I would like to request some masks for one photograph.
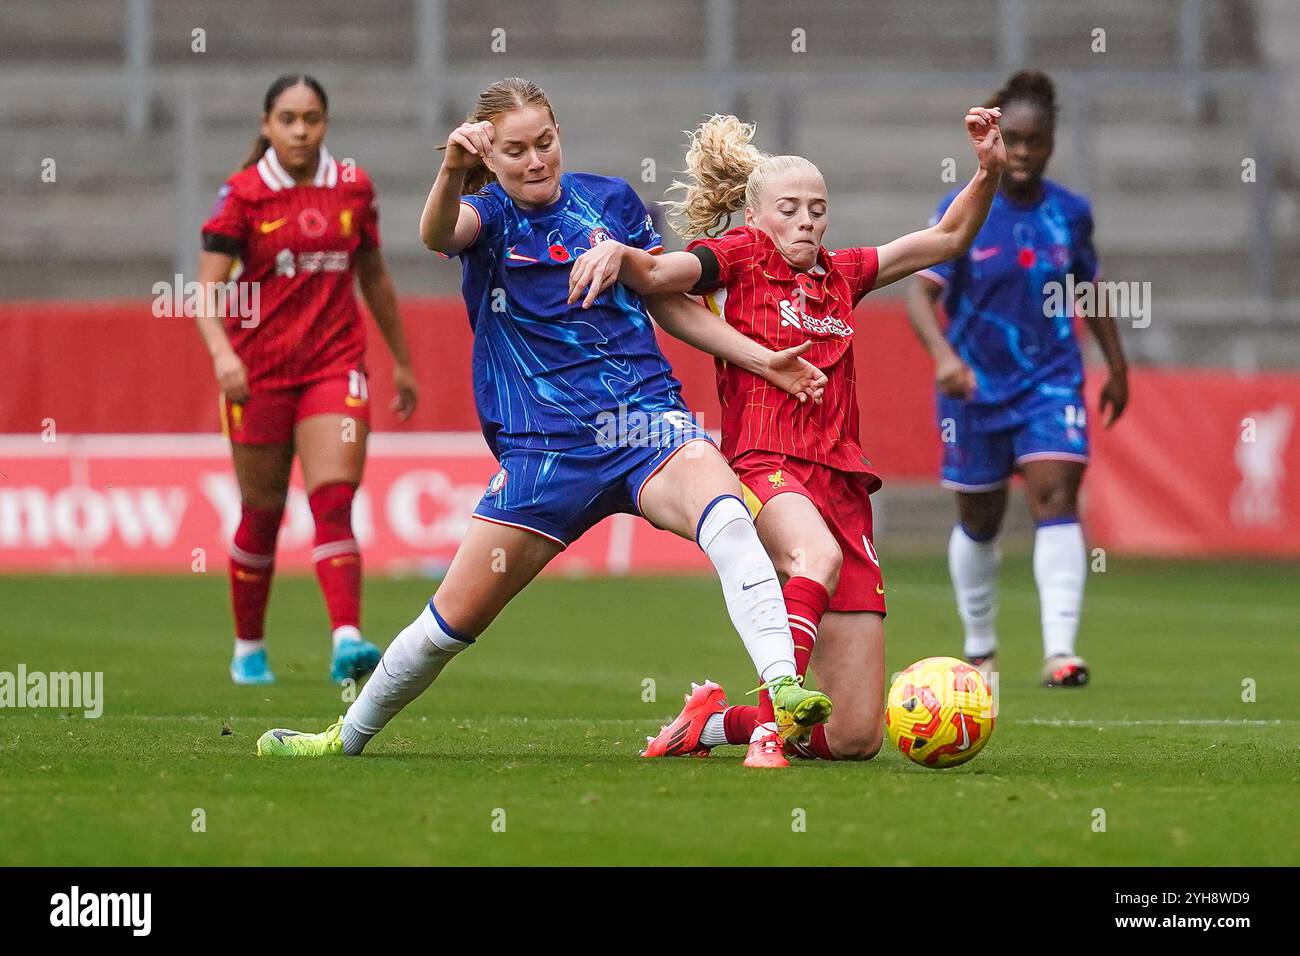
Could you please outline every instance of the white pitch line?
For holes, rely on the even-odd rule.
[[[1298,610],[1295,604],[1244,604],[1229,602],[1204,600],[1196,597],[1182,597],[1172,598],[1120,596],[1094,590],[1085,596],[1085,613],[1090,605],[1100,611],[1139,611],[1169,615],[1207,615],[1222,616],[1237,621],[1245,619],[1264,622],[1280,621],[1290,624],[1296,619]],[[910,583],[905,581],[893,585],[896,593],[903,597],[917,596],[952,602],[952,587],[926,583]],[[999,600],[1009,604],[1038,606],[1039,598],[1035,590],[1022,586],[1008,586],[1004,584],[999,591]]]
[[[1083,719],[1056,719],[1032,717],[1028,718],[1011,719],[1011,723],[1043,726],[1066,727],[1080,726],[1089,727],[1120,726],[1276,726],[1285,723],[1295,723],[1298,721],[1277,719],[1270,720],[1228,719],[1159,719],[1139,720],[1125,719],[1105,720]]]

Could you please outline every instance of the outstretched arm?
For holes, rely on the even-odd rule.
[[[874,287],[879,288],[918,271],[964,254],[969,248],[983,224],[997,189],[1001,171],[1006,162],[1006,152],[997,123],[1001,110],[972,107],[964,121],[981,166],[975,176],[955,198],[938,223],[925,229],[911,233],[879,247],[879,271]]]
[[[673,336],[699,349],[755,374],[795,396],[803,403],[810,399],[819,404],[827,379],[824,373],[800,356],[811,347],[811,341],[780,352],[773,352],[752,340],[704,307],[679,292],[646,296],[645,303],[655,321]]]
[[[571,268],[568,303],[572,304],[582,297],[582,308],[589,308],[598,296],[617,281],[641,295],[690,291],[701,278],[700,260],[691,252],[675,252],[655,255],[638,248],[628,246],[611,239],[600,242],[579,257]]]

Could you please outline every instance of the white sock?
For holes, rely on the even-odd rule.
[[[795,676],[794,652],[787,611],[777,574],[761,543],[748,510],[738,497],[727,495],[715,499],[703,512],[697,530],[697,542],[712,562],[720,579],[728,612],[763,682],[782,676]]]
[[[236,638],[235,643],[235,651],[234,656],[235,660],[239,660],[256,652],[264,649],[265,645],[264,639],[252,640],[248,640]]]
[[[473,643],[453,634],[440,620],[430,601],[420,616],[397,635],[384,653],[379,664],[346,714],[341,734],[345,753],[351,755],[359,754],[371,737],[375,735],[404,707],[429,687],[452,657]]]
[[[1036,531],[1033,558],[1034,572],[1040,598],[1044,657],[1074,654],[1086,573],[1086,548],[1080,524],[1074,518],[1060,522],[1040,525]]]
[[[357,627],[350,625],[343,625],[333,630],[332,635],[333,646],[337,649],[340,642],[345,639],[362,640],[362,635]]]
[[[702,746],[712,747],[726,745],[728,742],[724,727],[724,710],[711,715],[707,720],[699,741]]]
[[[949,567],[959,613],[965,629],[964,652],[967,658],[985,657],[994,653],[997,647],[996,630],[997,603],[996,578],[1001,559],[1001,552],[995,540],[975,541],[959,523],[953,528],[948,549]]]
[[[777,733],[777,725],[773,722],[757,723],[751,734],[750,742],[751,744],[768,736],[773,733]]]

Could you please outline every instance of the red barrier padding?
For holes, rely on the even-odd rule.
[[[1241,554],[1300,557],[1300,375],[1275,373],[1244,376],[1222,371],[1142,368],[1130,372],[1130,407],[1112,430],[1102,428],[1095,411],[1103,374],[1091,374],[1088,388],[1093,456],[1085,486],[1086,525],[1091,542],[1123,552],[1162,555]]]
[[[1109,433],[1101,427],[1095,404],[1104,372],[1090,373],[1089,396],[1094,454],[1085,488],[1086,521],[1091,542],[1122,551],[1157,554],[1300,554],[1300,442],[1296,436],[1300,405],[1300,374],[1263,374],[1246,377],[1220,371],[1135,369],[1131,374],[1132,403],[1122,423]],[[216,391],[208,358],[189,319],[154,318],[146,301],[97,303],[45,302],[0,304],[0,319],[9,347],[0,363],[0,431],[35,438],[45,431],[61,436],[79,433],[217,433]],[[910,333],[900,302],[868,299],[858,309],[855,341],[864,448],[887,483],[909,479],[935,482],[940,454],[934,411],[931,363]],[[462,303],[454,299],[406,299],[401,305],[422,390],[419,411],[402,425],[387,408],[392,396],[390,360],[372,323],[369,359],[374,424],[378,432],[470,432],[478,429],[470,388],[470,335]],[[711,358],[663,335],[664,350],[682,381],[687,402],[713,430],[720,424]],[[0,550],[23,514],[11,459],[0,456],[6,476],[0,483]],[[56,471],[34,479],[47,496],[82,483],[56,457],[47,462]],[[419,447],[414,458],[441,460],[434,448]],[[162,475],[172,466],[164,453],[152,469]],[[210,467],[230,470],[217,454]],[[49,566],[49,559],[33,557],[36,566]]]
[[[0,374],[0,433],[37,434],[47,418],[68,433],[178,433],[219,431],[217,396],[211,364],[190,318],[154,318],[149,300],[101,302],[23,302],[0,304],[0,320],[10,348]],[[931,440],[933,409],[930,362],[907,328],[901,305],[886,299],[881,305],[865,303],[858,310],[857,360],[865,446],[875,465],[897,476],[933,476],[938,462],[937,446]],[[420,404],[412,420],[401,424],[392,413],[391,359],[375,326],[367,318],[373,425],[379,432],[470,431],[479,427],[471,398],[470,329],[459,299],[404,299],[401,308],[421,389]],[[687,402],[713,430],[721,425],[711,358],[661,333],[662,346],[682,381]]]

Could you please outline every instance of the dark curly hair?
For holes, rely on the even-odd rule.
[[[986,108],[1005,107],[1012,102],[1027,102],[1041,109],[1051,125],[1055,126],[1056,115],[1059,109],[1056,99],[1055,84],[1047,74],[1038,70],[1022,70],[1013,74],[999,90],[984,104]]]

